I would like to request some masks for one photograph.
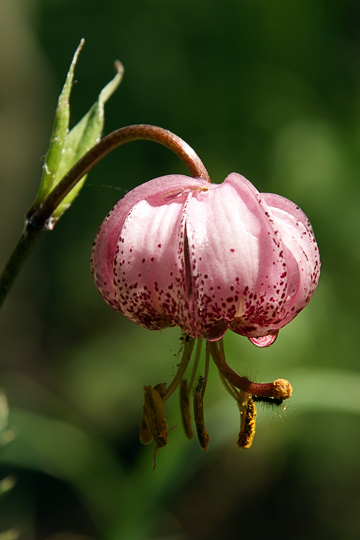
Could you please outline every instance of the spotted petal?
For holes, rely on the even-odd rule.
[[[194,313],[195,323],[209,339],[219,339],[231,323],[231,327],[235,332],[245,335],[259,336],[259,328],[268,327],[271,321],[278,317],[284,305],[286,294],[286,265],[280,236],[269,215],[267,206],[262,203],[260,195],[251,183],[239,174],[232,173],[221,185],[212,185],[209,191],[195,193],[190,200],[186,222],[195,309]]]
[[[157,329],[178,325],[189,335],[195,338],[201,335],[211,342],[220,339],[228,328],[251,339],[258,346],[267,346],[274,342],[279,330],[294,318],[309,301],[318,283],[320,264],[318,249],[309,221],[298,207],[283,197],[271,194],[260,194],[250,182],[237,173],[232,173],[221,185],[211,184],[204,180],[175,175],[155,179],[131,191],[117,204],[104,221],[94,241],[91,263],[94,280],[101,294],[108,303],[136,323],[150,329]]]
[[[134,189],[121,199],[109,214],[101,226],[93,244],[91,259],[93,278],[103,298],[113,307],[137,323],[152,328],[161,328],[179,323],[170,316],[174,306],[174,299],[184,287],[180,285],[184,277],[183,260],[183,248],[181,234],[183,207],[189,193],[193,190],[207,189],[209,183],[204,180],[178,175],[171,175],[153,180]],[[176,300],[180,303],[182,299],[181,294]]]
[[[289,270],[289,288],[283,315],[280,322],[274,324],[274,328],[280,328],[284,326],[289,322],[307,305],[316,289],[318,283],[320,272],[320,259],[318,247],[313,233],[311,225],[307,217],[301,209],[289,200],[276,194],[263,194],[262,196],[269,206],[272,215],[279,229],[284,246],[287,263]]]

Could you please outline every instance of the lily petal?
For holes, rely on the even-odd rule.
[[[137,187],[120,200],[104,220],[94,240],[91,256],[91,265],[93,277],[99,291],[107,303],[139,324],[139,317],[135,315],[135,304],[139,307],[152,298],[156,304],[152,310],[148,304],[148,310],[156,319],[150,326],[155,328],[173,325],[174,323],[162,316],[157,315],[161,300],[156,298],[154,281],[157,280],[160,286],[159,276],[155,275],[152,269],[160,262],[160,266],[166,261],[168,274],[175,270],[175,247],[172,243],[178,233],[174,231],[189,191],[208,189],[209,183],[202,179],[195,179],[180,175],[171,175],[155,179]],[[165,246],[169,247],[164,257]],[[151,279],[151,288],[146,277]],[[145,271],[143,259],[147,261]],[[123,228],[127,230],[124,238]],[[129,303],[131,296],[134,302]],[[153,264],[148,267],[149,260]],[[158,249],[159,244],[164,247]],[[147,326],[144,320],[143,326]],[[169,268],[173,264],[174,268]]]
[[[287,285],[286,278],[286,262],[280,236],[277,229],[269,218],[268,208],[262,201],[259,193],[250,182],[237,173],[232,173],[221,185],[212,184],[210,191],[194,193],[189,203],[186,222],[195,307],[194,316],[196,325],[202,333],[207,330],[208,321],[216,325],[221,321],[228,323],[224,328],[224,333],[231,322],[231,329],[240,334],[259,336],[259,327],[267,326],[280,315],[285,302]]]
[[[289,269],[289,287],[288,296],[284,308],[285,314],[280,323],[273,325],[279,328],[285,325],[289,322],[307,305],[315,291],[318,283],[320,272],[320,261],[319,250],[309,220],[301,209],[289,200],[274,194],[263,194],[264,198],[269,206],[272,214],[279,228],[284,246]]]

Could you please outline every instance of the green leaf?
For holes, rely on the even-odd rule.
[[[84,40],[82,40],[79,45],[75,53],[66,78],[64,86],[58,100],[58,104],[55,115],[52,134],[50,140],[50,144],[46,156],[39,190],[31,209],[36,208],[50,192],[56,184],[56,174],[58,170],[64,145],[66,135],[68,131],[70,118],[70,106],[69,102],[74,76],[74,70],[81,50],[84,44]]]
[[[100,140],[104,125],[104,106],[106,102],[116,90],[120,83],[123,75],[123,68],[121,62],[116,62],[115,65],[117,72],[115,76],[103,89],[100,93],[96,102],[88,112],[72,130],[65,136],[65,143],[62,151],[61,158],[55,179],[57,183],[68,171],[94,144]],[[52,221],[57,221],[66,209],[70,206],[82,187],[87,175],[85,175],[65,198],[52,215]]]
[[[40,205],[62,178],[81,157],[100,139],[104,125],[104,105],[120,84],[123,74],[123,66],[119,61],[115,62],[116,74],[112,80],[101,91],[96,102],[75,127],[69,131],[70,111],[70,105],[69,100],[73,82],[75,65],[84,43],[83,39],[74,55],[62,92],[59,97],[49,149],[46,156],[40,187],[34,202],[28,213],[29,217]],[[70,207],[74,199],[78,194],[85,180],[85,175],[64,199],[54,212],[47,228],[52,229],[66,209]]]

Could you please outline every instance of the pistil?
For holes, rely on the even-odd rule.
[[[292,394],[292,387],[288,380],[282,379],[276,379],[275,381],[268,383],[259,383],[251,382],[248,378],[240,376],[227,364],[217,342],[209,342],[210,351],[213,359],[220,372],[225,378],[225,379],[235,387],[249,394],[261,397],[279,399],[288,399]]]

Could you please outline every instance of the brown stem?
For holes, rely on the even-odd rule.
[[[277,379],[273,382],[267,383],[258,383],[252,382],[245,377],[241,377],[228,366],[223,355],[218,347],[217,342],[210,342],[210,351],[214,361],[221,374],[235,387],[254,396],[282,399],[286,399],[290,397],[292,393],[292,388],[289,382],[284,379]]]
[[[90,171],[99,161],[116,148],[128,142],[139,140],[147,140],[159,143],[172,151],[181,159],[188,169],[191,175],[196,178],[202,178],[210,182],[209,176],[201,160],[190,146],[179,137],[169,131],[159,127],[142,124],[138,124],[121,128],[107,135],[96,144],[72,167],[51,192],[38,208],[34,209],[31,213],[27,215],[27,220],[37,227],[44,227],[47,221],[60,203],[82,177]]]

